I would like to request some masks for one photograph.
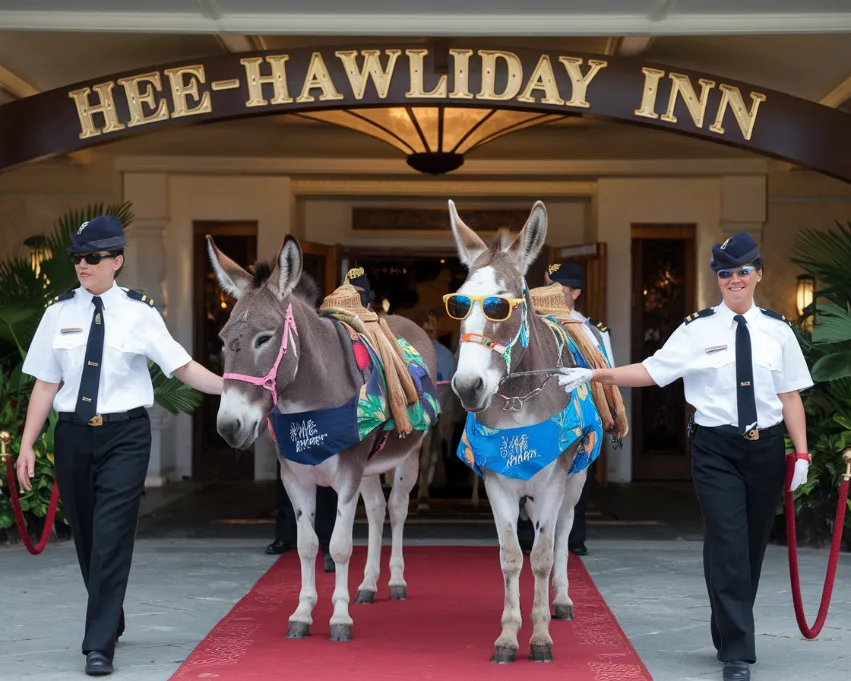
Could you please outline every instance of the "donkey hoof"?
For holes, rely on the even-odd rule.
[[[545,663],[550,663],[553,661],[552,654],[552,644],[532,644],[530,650],[529,659],[534,662]]]
[[[358,604],[373,604],[376,593],[375,591],[367,590],[359,590],[357,593],[355,603]]]
[[[336,642],[343,642],[351,640],[352,625],[348,624],[332,624],[330,627],[330,640]]]
[[[290,622],[287,634],[287,638],[292,639],[302,639],[308,637],[309,628],[310,624],[302,622]]]
[[[419,503],[417,509],[417,515],[422,514],[430,511],[430,507],[428,503]]]
[[[407,600],[406,590],[406,586],[392,585],[390,588],[390,596],[391,600]]]
[[[517,649],[515,648],[510,648],[502,646],[496,646],[490,663],[497,664],[510,664],[515,661]]]
[[[565,621],[569,621],[574,619],[573,610],[573,604],[567,605],[555,605],[555,613],[553,618],[556,620]]]

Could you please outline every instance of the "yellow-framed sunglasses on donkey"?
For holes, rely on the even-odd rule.
[[[517,305],[526,302],[525,298],[515,298],[500,296],[478,296],[453,293],[443,295],[443,298],[448,316],[459,321],[467,318],[472,310],[475,303],[478,302],[482,309],[484,316],[489,320],[495,322],[502,322],[509,318]]]

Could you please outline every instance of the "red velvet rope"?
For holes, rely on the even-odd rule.
[[[835,579],[843,528],[849,486],[849,482],[846,478],[840,485],[839,498],[834,525],[832,542],[820,606],[816,620],[812,628],[808,626],[803,608],[799,577],[793,492],[789,490],[797,458],[793,453],[786,458],[786,477],[785,498],[787,539],[791,586],[796,619],[800,630],[805,638],[813,639],[818,636],[826,620]]]
[[[8,456],[6,460],[6,469],[9,494],[19,532],[27,550],[33,555],[38,555],[43,551],[49,539],[53,524],[59,498],[59,489],[55,479],[44,527],[40,540],[36,546],[32,544],[21,509],[17,488],[17,482],[12,457]]]

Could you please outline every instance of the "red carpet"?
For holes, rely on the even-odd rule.
[[[199,645],[171,678],[176,680],[261,681],[276,679],[343,679],[347,681],[452,680],[531,679],[569,681],[653,681],[578,558],[571,554],[569,567],[570,593],[575,605],[575,621],[551,621],[554,662],[548,665],[528,661],[533,581],[528,559],[525,555],[521,584],[521,608],[524,616],[517,659],[513,665],[492,665],[489,661],[502,626],[503,580],[496,547],[405,547],[408,601],[390,601],[387,587],[389,547],[383,547],[381,580],[375,604],[349,606],[354,623],[352,641],[337,644],[328,640],[334,575],[321,572],[321,559],[317,566],[318,601],[308,639],[287,640],[288,618],[296,608],[300,585],[300,569],[296,553],[283,555],[263,577]],[[355,547],[350,570],[351,600],[362,578],[366,547]]]

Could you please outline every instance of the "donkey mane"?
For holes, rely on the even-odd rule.
[[[318,286],[312,277],[303,271],[292,293],[299,297],[314,308],[318,307],[320,300],[321,292]],[[261,288],[268,280],[271,276],[274,269],[274,263],[270,261],[259,261],[254,264],[253,271],[252,286],[255,290]]]
[[[496,257],[502,253],[512,242],[514,236],[509,228],[503,227],[498,230],[496,234],[488,245],[488,250],[481,254],[477,259],[475,263],[476,267],[484,267],[490,265]]]

